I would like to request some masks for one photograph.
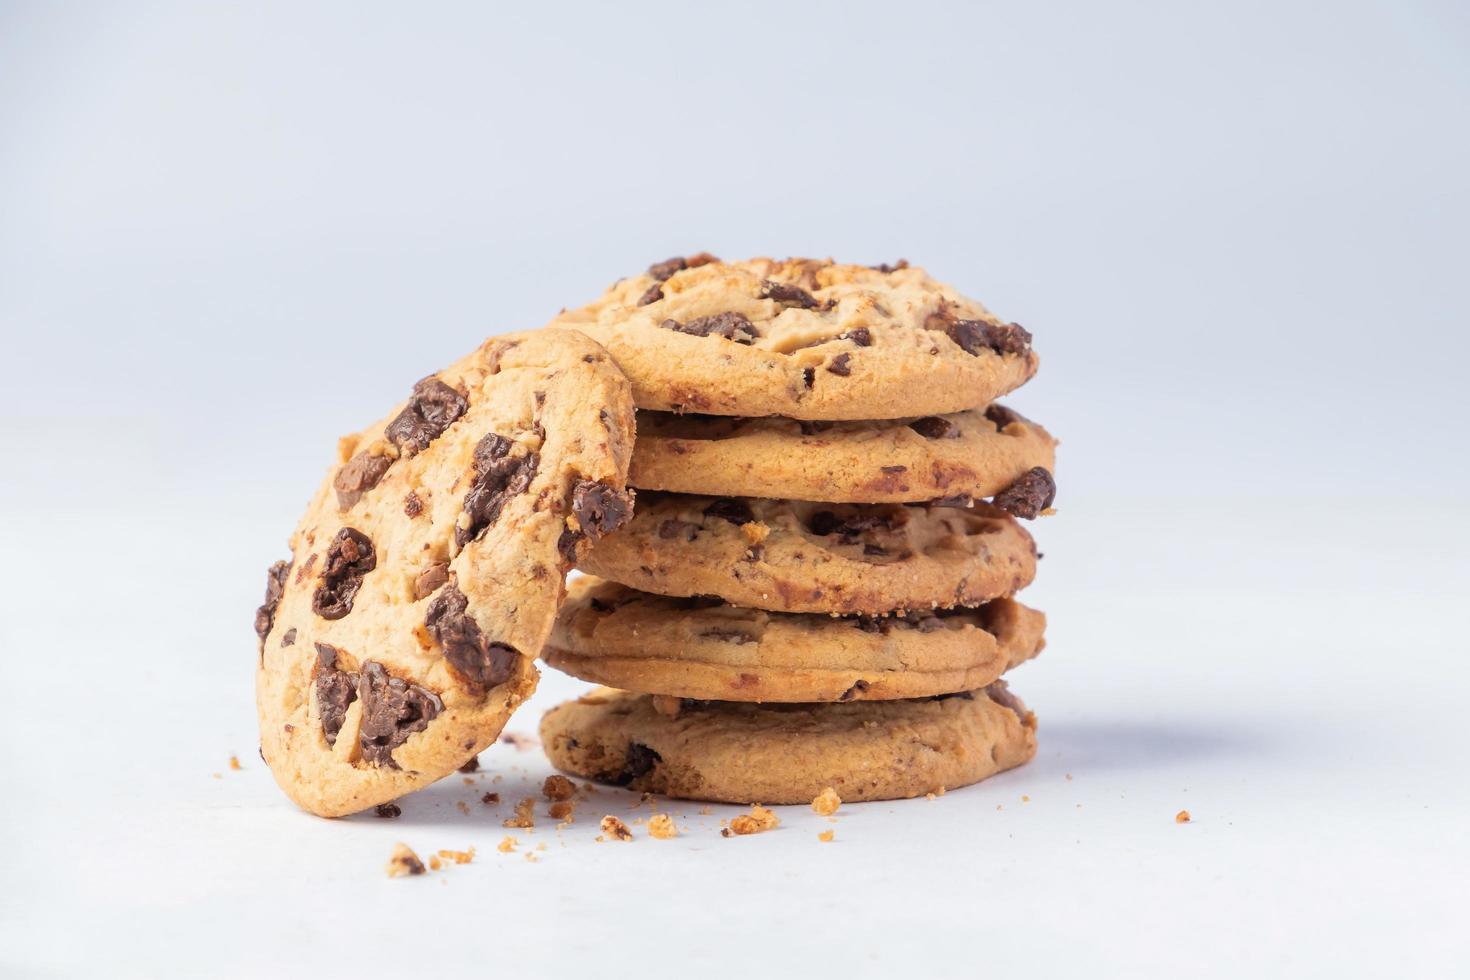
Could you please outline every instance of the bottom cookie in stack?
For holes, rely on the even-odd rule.
[[[797,803],[810,801],[827,786],[850,801],[907,798],[964,786],[1028,761],[1035,754],[1035,718],[998,677],[1042,650],[1045,616],[1006,598],[982,606],[881,618],[776,613],[730,606],[716,600],[658,597],[591,577],[576,581],[544,655],[549,664],[581,678],[611,685],[549,711],[542,723],[542,741],[554,765],[576,776],[671,796],[734,803]]]

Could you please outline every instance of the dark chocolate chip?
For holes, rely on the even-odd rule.
[[[402,812],[400,807],[393,803],[378,804],[375,810],[375,816],[379,818],[389,819],[398,818]]]
[[[1027,423],[1029,420],[1017,412],[999,404],[992,404],[985,409],[985,417],[995,425],[998,431],[1002,431],[1011,424],[1015,422]]]
[[[930,416],[917,419],[909,423],[909,428],[928,439],[945,439],[958,438],[962,435],[959,426],[947,419],[937,416]]]
[[[844,352],[834,357],[825,369],[829,372],[842,377],[850,376],[851,372],[850,363],[851,353]]]
[[[471,688],[481,690],[492,688],[507,680],[519,654],[512,646],[492,641],[486,637],[473,617],[467,612],[468,600],[452,581],[445,585],[430,603],[426,611],[425,624],[427,631],[442,648],[446,661],[456,674],[464,679]]]
[[[641,296],[637,302],[638,307],[645,306],[663,299],[664,295],[660,283],[655,283],[646,290]]]
[[[645,745],[635,742],[630,742],[626,751],[624,765],[622,771],[610,781],[618,785],[627,785],[651,771],[657,763],[661,761],[661,756],[655,751]]]
[[[376,567],[376,558],[373,543],[364,533],[349,527],[343,527],[338,533],[329,548],[321,575],[321,582],[313,596],[312,608],[317,615],[329,620],[341,619],[351,611],[353,601],[365,575]]]
[[[415,578],[413,584],[413,596],[415,601],[420,600],[432,594],[448,580],[448,562],[435,562],[424,568]]]
[[[996,324],[981,320],[954,320],[949,323],[947,334],[967,353],[977,355],[983,350],[988,349],[999,354],[1025,354],[1030,348],[1031,334],[1018,324]]]
[[[411,734],[423,731],[443,709],[442,700],[432,692],[391,675],[378,662],[366,661],[358,677],[357,696],[362,701],[363,707],[359,742],[363,759],[375,765],[399,768],[390,753],[406,741]]]
[[[286,561],[278,561],[270,565],[263,604],[255,612],[254,627],[262,646],[273,625],[276,611],[281,599],[291,564]]]
[[[702,252],[686,257],[674,257],[659,263],[655,263],[648,268],[648,275],[661,282],[666,280],[678,272],[683,270],[696,268],[707,264],[720,261],[709,252]]]
[[[870,267],[871,268],[882,273],[887,274],[900,270],[906,269],[910,266],[907,260],[901,258],[892,265],[885,263]]]
[[[316,643],[315,648],[318,655],[318,664],[315,670],[314,685],[318,703],[318,710],[325,739],[329,745],[334,745],[343,723],[347,709],[357,697],[357,675],[340,669],[336,666],[338,650],[328,644]]]
[[[806,388],[810,389],[814,386],[815,376],[815,369],[811,367],[803,368],[802,376],[804,384]]]
[[[995,506],[1024,519],[1034,519],[1054,502],[1056,491],[1056,484],[1048,469],[1041,467],[1033,467],[994,497],[992,502]]]
[[[869,347],[872,343],[871,331],[866,327],[860,327],[839,334],[837,339],[842,340],[851,340],[856,346],[863,347]]]
[[[723,519],[737,525],[742,525],[753,522],[755,518],[751,509],[747,503],[742,500],[731,498],[719,498],[706,507],[703,513],[705,517],[715,517]]]
[[[493,432],[480,439],[473,453],[473,466],[476,477],[464,498],[463,510],[469,517],[468,525],[455,528],[456,544],[461,547],[478,536],[497,520],[505,504],[514,496],[526,491],[534,478],[539,462],[539,453],[529,453],[521,457],[508,456],[514,442]]]
[[[698,636],[732,643],[737,645],[756,642],[756,637],[745,631],[736,629],[720,627],[712,627],[700,632]]]
[[[806,522],[809,531],[819,536],[839,535],[846,539],[845,543],[855,543],[855,539],[864,532],[876,529],[893,530],[896,512],[886,511],[861,512],[842,517],[831,511],[823,510],[812,513]]]
[[[294,627],[286,631],[281,640],[280,646],[284,648],[289,646],[294,645],[297,635],[297,631]]]
[[[666,319],[661,324],[662,328],[699,337],[716,336],[741,344],[749,345],[761,334],[748,318],[737,312],[725,312],[702,317],[683,323],[673,319]]]
[[[633,497],[631,493],[617,489],[603,482],[584,480],[578,482],[573,489],[570,508],[577,521],[580,530],[589,540],[594,541],[626,524],[633,514]]]
[[[410,518],[416,518],[422,511],[423,507],[422,502],[415,491],[410,491],[406,496],[404,502],[404,513]]]
[[[338,499],[340,510],[350,509],[368,491],[375,487],[393,461],[388,457],[363,451],[356,454],[338,471],[332,482]]]
[[[458,772],[467,774],[477,772],[481,766],[477,755],[469,758],[464,764],[459,767]]]
[[[412,457],[424,449],[467,410],[468,402],[456,390],[435,377],[431,376],[417,382],[407,406],[386,426],[385,435],[405,457]]]
[[[770,280],[764,280],[761,285],[759,294],[760,298],[770,299],[784,306],[808,309],[816,308],[820,303],[811,293],[794,284],[782,283]]]
[[[582,539],[582,535],[570,528],[564,528],[559,536],[557,546],[559,554],[568,565],[575,565],[577,561],[576,546]]]

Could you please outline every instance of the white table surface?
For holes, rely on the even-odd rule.
[[[1397,594],[1366,590],[1341,532],[1373,522],[1372,510],[1251,517],[1228,509],[1095,507],[1080,501],[1037,529],[1048,557],[1030,598],[1052,614],[1049,649],[1013,675],[1013,687],[1040,716],[1040,753],[1031,765],[937,799],[843,806],[834,825],[803,807],[780,808],[781,828],[759,837],[721,839],[717,827],[737,809],[667,801],[683,832],[675,841],[594,842],[602,813],[636,819],[636,795],[605,788],[560,832],[543,816],[533,832],[504,830],[499,821],[551,771],[539,748],[493,747],[469,786],[457,776],[404,801],[401,819],[318,820],[295,809],[277,789],[255,752],[250,604],[238,575],[214,576],[277,530],[215,522],[204,558],[161,537],[172,523],[199,516],[140,503],[129,516],[105,514],[110,547],[133,562],[126,575],[102,579],[84,562],[91,522],[49,527],[11,521],[5,532],[58,586],[43,588],[11,564],[3,586],[27,604],[4,621],[10,691],[5,765],[26,789],[6,801],[5,889],[0,890],[0,960],[14,976],[387,976],[434,967],[450,974],[731,976],[812,974],[970,976],[1007,969],[1032,975],[1170,973],[1174,975],[1442,975],[1464,960],[1467,865],[1465,760],[1464,515],[1445,511],[1404,529],[1375,556],[1374,575],[1405,573]],[[420,853],[476,848],[473,864],[391,881],[383,864],[400,839]],[[534,734],[541,710],[585,686],[548,671],[536,699],[513,718],[509,730]],[[522,841],[515,854],[495,850],[508,832]],[[95,601],[77,604],[78,588],[102,585]],[[502,796],[496,810],[477,801],[489,789]]]

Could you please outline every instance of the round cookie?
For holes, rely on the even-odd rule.
[[[807,804],[830,785],[845,802],[906,798],[958,788],[1029,761],[1036,751],[1035,717],[998,681],[986,688],[928,699],[815,704],[766,704],[686,701],[602,688],[550,710],[541,721],[541,738],[552,764],[571,775],[673,797],[734,803]]]
[[[958,413],[891,420],[816,422],[775,417],[745,418],[639,411],[637,421],[638,433],[628,481],[636,487],[697,494],[776,497],[829,502],[915,502],[954,497],[986,498],[1002,492],[1036,468],[1053,473],[1056,442],[1046,430],[1001,405]]]
[[[384,803],[452,772],[493,742],[512,711],[533,692],[537,676],[534,665],[564,594],[564,573],[591,541],[627,520],[633,500],[623,489],[634,430],[630,387],[604,350],[579,332],[545,331],[494,338],[470,356],[416,385],[411,398],[386,420],[339,443],[337,461],[290,539],[292,558],[272,566],[255,625],[260,642],[256,687],[262,754],[283,790],[304,809],[336,817]]]
[[[1019,591],[1035,577],[1035,543],[1008,513],[985,503],[965,508],[894,504],[824,504],[790,500],[693,496],[644,491],[632,521],[599,542],[578,565],[584,571],[646,592],[678,596],[717,596],[730,604],[782,612],[882,614],[902,610],[970,606]]]
[[[1027,330],[1003,320],[907,263],[875,268],[807,259],[724,262],[703,254],[657,263],[642,275],[620,281],[595,302],[559,315],[551,325],[582,330],[606,346],[632,382],[637,407],[665,411],[825,420],[917,417],[982,407],[1027,381],[1040,365]]]
[[[978,689],[1040,652],[1044,645],[1045,615],[1004,597],[977,607],[882,618],[775,613],[695,599],[657,596],[587,576],[569,583],[569,594],[542,655],[548,665],[585,680],[623,689],[684,698],[761,702],[819,702],[918,698]]]

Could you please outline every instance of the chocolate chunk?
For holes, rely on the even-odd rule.
[[[468,409],[467,400],[453,388],[431,375],[416,383],[407,406],[386,426],[385,435],[405,457],[413,457],[424,449]]]
[[[478,536],[497,520],[505,504],[510,498],[527,490],[535,475],[539,462],[539,454],[534,453],[512,458],[508,454],[515,443],[493,432],[480,439],[473,453],[473,466],[476,478],[464,498],[463,510],[470,517],[467,526],[457,526],[455,532],[456,544],[461,547]]]
[[[831,373],[844,377],[850,376],[851,372],[850,363],[850,353],[845,352],[836,356],[827,366],[826,370]]]
[[[400,817],[402,812],[400,807],[393,803],[378,804],[375,810],[375,816],[379,818],[390,819]]]
[[[349,527],[340,530],[330,546],[321,575],[321,583],[314,594],[312,606],[317,615],[329,620],[340,619],[348,614],[365,575],[376,567],[376,558],[373,543],[364,533]]]
[[[657,763],[661,761],[661,756],[655,751],[645,745],[635,742],[630,742],[626,751],[624,765],[621,772],[608,781],[620,786],[625,786],[651,771]]]
[[[1028,423],[1030,420],[1015,411],[999,404],[992,404],[985,409],[985,417],[996,425],[997,431],[1002,431],[1014,422]]]
[[[575,565],[577,561],[576,546],[583,539],[580,533],[569,528],[564,528],[558,539],[557,548],[564,561],[569,565]]]
[[[477,772],[480,768],[480,763],[477,755],[469,758],[464,764],[459,767],[458,772],[467,774]]]
[[[760,336],[759,332],[747,317],[737,312],[726,312],[697,318],[684,323],[671,319],[664,320],[661,324],[662,328],[700,337],[717,336],[740,344],[749,345]]]
[[[286,561],[278,561],[270,565],[263,604],[257,609],[253,626],[262,645],[273,625],[275,614],[280,602],[290,568],[290,563]]]
[[[280,643],[282,648],[294,645],[297,635],[297,630],[291,627],[283,636]]]
[[[660,525],[658,531],[659,538],[667,540],[679,538],[687,542],[695,540],[698,532],[698,525],[693,523],[675,519],[666,519]]]
[[[590,540],[594,541],[627,523],[633,513],[633,498],[631,493],[617,489],[603,482],[584,480],[575,485],[571,500],[571,510],[576,519],[582,533]]]
[[[900,270],[909,268],[909,264],[907,260],[902,258],[892,265],[885,263],[870,267],[871,268],[882,273],[887,274]]]
[[[334,745],[343,723],[347,709],[357,697],[357,674],[341,670],[336,666],[338,651],[328,644],[316,643],[315,648],[318,655],[318,664],[315,670],[314,685],[323,732],[328,745]]]
[[[837,339],[842,340],[851,340],[856,346],[863,347],[869,347],[872,343],[871,331],[866,327],[860,327],[839,334]]]
[[[1055,499],[1056,485],[1051,473],[1043,467],[1033,467],[994,497],[992,502],[995,506],[1024,519],[1034,519],[1044,510],[1050,507]]]
[[[336,474],[333,481],[340,509],[348,510],[368,491],[375,487],[393,461],[387,456],[376,455],[363,451],[353,456]]]
[[[719,259],[707,252],[701,252],[688,257],[674,257],[659,263],[652,265],[648,268],[648,275],[661,282],[666,280],[676,273],[688,269],[696,268],[709,263],[718,262]]]
[[[414,518],[420,515],[424,506],[415,491],[410,491],[406,496],[404,502],[404,513],[410,518]]]
[[[486,637],[473,617],[467,612],[468,600],[452,581],[445,585],[430,603],[426,611],[425,624],[427,631],[441,647],[447,663],[473,690],[485,690],[496,686],[507,680],[519,654],[512,646],[492,641]]]
[[[745,631],[736,629],[720,627],[713,627],[702,631],[697,635],[701,637],[714,639],[739,645],[742,644],[756,642],[756,637]]]
[[[958,438],[962,435],[960,428],[950,420],[937,416],[930,416],[917,419],[909,423],[909,428],[928,439],[945,439]]]
[[[1030,348],[1031,334],[1018,324],[995,324],[982,320],[954,320],[948,324],[947,333],[967,353],[977,355],[986,348],[1000,354],[1025,354]]]
[[[793,284],[776,282],[771,280],[764,280],[761,285],[759,294],[760,298],[771,299],[784,306],[808,309],[816,308],[819,304],[818,300],[810,293],[800,287]]]
[[[432,692],[391,675],[378,663],[366,660],[358,677],[357,696],[364,703],[360,734],[360,746],[363,759],[376,765],[397,769],[398,765],[391,756],[391,752],[406,741],[410,735],[425,730],[430,722],[443,710],[442,700]]]
[[[645,306],[665,298],[660,284],[656,283],[651,286],[642,294],[637,302],[637,306]]]
[[[895,520],[898,512],[888,511],[858,512],[843,518],[831,511],[824,510],[815,512],[806,521],[808,529],[814,534],[821,536],[839,535],[846,539],[843,543],[855,543],[855,539],[863,533],[874,529],[891,530],[895,527]]]
[[[723,519],[737,525],[742,525],[753,522],[755,518],[751,509],[747,503],[742,500],[731,498],[719,498],[706,507],[702,514],[706,517],[715,517]]]
[[[413,596],[416,602],[432,594],[448,580],[448,562],[435,562],[423,569],[415,578],[413,584]]]
[[[804,385],[807,389],[811,389],[814,385],[815,377],[815,369],[811,367],[803,368],[802,376]]]
[[[886,635],[890,632],[892,624],[890,618],[886,617],[865,615],[859,615],[850,620],[854,626],[865,632],[882,635]]]

